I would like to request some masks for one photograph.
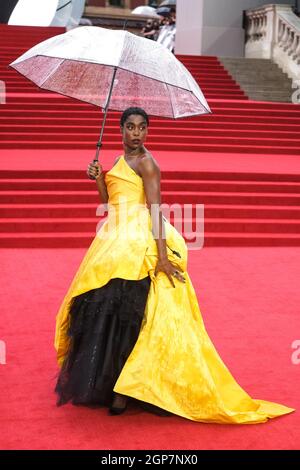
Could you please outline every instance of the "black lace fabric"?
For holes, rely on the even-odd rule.
[[[118,278],[111,279],[106,285],[89,291],[73,298],[70,310],[70,325],[68,333],[70,337],[70,347],[60,371],[55,389],[58,396],[57,401],[58,407],[70,401],[74,404],[97,405],[109,406],[111,404],[113,389],[115,383],[138,338],[151,282],[150,276],[140,280],[129,280]]]

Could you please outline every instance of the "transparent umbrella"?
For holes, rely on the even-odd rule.
[[[157,43],[123,30],[114,30],[93,26],[81,26],[41,42],[24,53],[9,65],[43,89],[49,90],[93,104],[102,108],[104,116],[94,162],[98,161],[99,151],[102,144],[102,138],[108,109],[121,111],[131,106],[142,107],[148,114],[170,118],[179,118],[202,114],[212,113],[199,86],[190,73],[184,66],[168,49]]]

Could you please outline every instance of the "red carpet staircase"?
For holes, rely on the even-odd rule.
[[[181,61],[189,68],[201,87],[213,111],[213,115],[175,120],[152,118],[147,147],[151,150],[219,153],[270,155],[300,155],[300,107],[292,104],[256,102],[249,101],[239,87],[228,74],[216,57],[178,56]],[[162,180],[163,203],[196,203],[205,205],[205,246],[300,246],[300,175],[261,173],[187,171],[163,171]],[[98,200],[96,191],[92,190],[84,171],[40,170],[29,168],[21,174],[7,170],[0,171],[0,246],[5,247],[87,247],[95,235],[96,222],[100,219],[95,217]],[[11,27],[0,25],[0,77],[6,84],[6,103],[0,104],[0,148],[3,156],[7,149],[93,149],[98,138],[102,112],[99,108],[40,89],[13,70],[7,67],[9,63],[33,45],[49,37],[63,32],[62,28],[45,28]],[[107,121],[104,143],[106,149],[120,150],[119,113],[110,112]]]

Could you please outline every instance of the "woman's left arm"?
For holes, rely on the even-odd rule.
[[[159,271],[164,271],[174,288],[175,286],[174,281],[172,277],[177,270],[177,278],[183,282],[185,282],[184,278],[178,271],[178,266],[174,266],[168,259],[167,255],[167,251],[165,231],[165,225],[161,208],[161,197],[160,182],[161,176],[159,167],[150,155],[147,155],[140,159],[139,170],[142,176],[148,208],[150,212],[152,224],[152,232],[156,242],[158,251],[158,262],[155,274]]]
[[[147,205],[151,215],[152,225],[152,231],[157,244],[159,258],[163,260],[167,258],[167,249],[166,245],[164,221],[163,222],[162,213],[160,207],[161,202],[160,181],[161,176],[160,173],[160,169],[151,156],[146,156],[142,158],[141,157],[139,169],[143,180],[147,203]]]

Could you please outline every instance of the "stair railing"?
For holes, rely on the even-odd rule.
[[[293,79],[293,87],[298,88],[293,95],[294,97],[293,102],[300,103],[300,19],[293,11],[291,5],[268,4],[257,8],[250,9],[245,12],[246,20],[246,31],[245,58],[263,58],[273,60],[289,77]]]

